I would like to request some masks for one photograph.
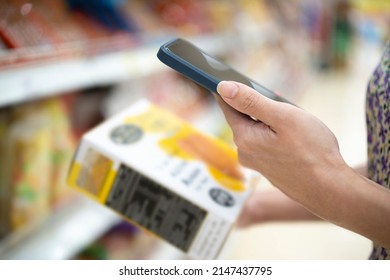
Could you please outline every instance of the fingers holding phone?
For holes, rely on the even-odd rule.
[[[339,152],[337,141],[334,135],[322,122],[312,115],[297,107],[289,104],[275,101],[261,95],[251,88],[238,82],[225,81],[218,84],[218,91],[223,101],[218,101],[232,129],[240,160],[243,165],[256,170],[263,174],[273,183],[288,193],[292,194],[300,189],[304,183],[310,186],[310,182],[306,182],[308,175],[313,174],[317,168],[326,169],[339,164],[345,164]],[[248,116],[254,116],[258,121],[254,120]]]

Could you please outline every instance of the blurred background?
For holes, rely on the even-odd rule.
[[[386,0],[272,0],[213,1],[199,0],[101,0],[97,1],[69,0],[1,0],[0,5],[0,259],[186,259],[184,255],[169,245],[121,220],[115,213],[78,194],[66,185],[65,179],[72,156],[83,133],[143,97],[190,121],[204,131],[233,144],[231,133],[211,95],[166,67],[155,57],[161,43],[176,37],[183,37],[230,64],[242,72],[323,120],[338,137],[342,154],[350,165],[359,165],[366,160],[366,141],[364,108],[365,92],[369,78],[380,58],[384,45],[390,37],[390,1]],[[220,255],[220,259],[366,259],[370,254],[371,242],[358,235],[324,222],[269,223],[242,230],[234,229]],[[272,188],[265,179],[261,177],[258,188]]]

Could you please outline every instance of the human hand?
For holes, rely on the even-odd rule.
[[[390,226],[388,219],[390,212],[390,190],[362,176],[346,164],[340,154],[338,144],[334,135],[322,122],[312,115],[292,105],[271,100],[265,97],[254,90],[242,84],[234,82],[221,82],[218,86],[218,91],[221,97],[218,101],[233,132],[235,142],[237,146],[239,159],[243,165],[258,171],[268,178],[271,183],[312,213],[317,216],[350,230],[363,235],[386,248],[390,248]],[[254,207],[260,207],[259,201]],[[254,117],[257,121],[248,116]]]
[[[234,140],[238,150],[239,161],[245,166],[258,171],[266,177],[274,185],[291,197],[305,205],[307,201],[325,194],[326,190],[321,188],[321,180],[325,180],[322,174],[347,167],[340,154],[338,144],[334,135],[319,119],[299,108],[289,104],[275,101],[265,97],[246,85],[240,83],[223,81],[218,86],[218,92],[221,96],[218,101],[233,132]],[[317,186],[318,191],[309,189]]]

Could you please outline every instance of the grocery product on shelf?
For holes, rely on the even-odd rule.
[[[51,171],[50,178],[50,203],[52,207],[58,207],[58,204],[61,204],[63,200],[70,196],[70,191],[66,182],[66,178],[68,170],[73,154],[75,147],[75,142],[69,120],[68,114],[63,103],[59,100],[52,99],[47,101],[46,108],[47,113],[50,120],[50,139],[51,143],[50,148]]]
[[[33,108],[24,108],[20,107],[16,109],[15,118],[11,126],[9,134],[9,141],[7,148],[10,152],[9,156],[11,168],[11,174],[10,186],[12,187],[11,194],[11,209],[8,211],[11,216],[11,229],[16,230],[31,222],[45,216],[49,213],[50,205],[49,201],[50,193],[50,179],[51,167],[49,150],[50,144],[50,133],[48,120],[46,116]]]
[[[0,3],[0,15],[2,19],[0,26],[0,36],[11,51],[0,56],[0,68],[21,65],[28,63],[39,62],[92,55],[109,51],[122,50],[131,46],[135,43],[129,33],[116,30],[109,30],[102,25],[96,18],[89,17],[78,9],[74,11],[69,8],[65,0],[59,1],[53,1],[39,0],[26,2],[17,0],[11,0]],[[90,3],[90,7],[95,6]]]
[[[47,0],[36,0],[27,2],[20,0],[10,0],[0,3],[0,37],[10,51],[0,53],[0,68],[6,68],[66,59],[93,56],[109,52],[122,51],[138,45],[146,38],[152,38],[158,34],[165,35],[179,32],[181,35],[191,36],[221,31],[227,27],[228,23],[221,24],[222,20],[216,21],[217,13],[223,6],[225,12],[234,10],[220,0],[213,4],[206,1],[115,1],[98,1],[68,0],[51,1]]]
[[[70,163],[74,147],[74,142],[66,114],[61,101],[52,99],[22,105],[2,111],[0,120],[1,150],[2,155],[0,181],[1,201],[2,213],[0,223],[3,229],[4,234],[20,229],[47,216],[56,204],[66,197],[69,191],[65,183],[67,169]]]
[[[36,0],[27,2],[20,0],[10,0],[0,3],[0,15],[2,19],[0,26],[0,37],[11,51],[4,53],[0,53],[0,67],[4,68],[64,59],[92,56],[108,52],[121,51],[137,46],[145,41],[155,40],[160,36],[172,36],[172,34],[181,34],[181,36],[195,36],[205,34],[225,33],[231,31],[232,25],[230,19],[234,19],[237,15],[252,12],[252,26],[263,21],[265,17],[259,16],[264,10],[264,4],[256,4],[246,1],[234,4],[223,1],[187,1],[177,0],[173,1],[157,0],[142,1],[138,0],[128,1],[99,1],[67,0],[52,1],[46,0]],[[247,33],[245,28],[239,33]]]

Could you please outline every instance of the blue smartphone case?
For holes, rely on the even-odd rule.
[[[169,49],[172,45],[179,44],[186,45],[190,48],[194,49],[200,53],[207,56],[211,58],[235,72],[245,79],[244,83],[253,88],[261,94],[271,99],[278,101],[292,104],[292,103],[280,96],[276,94],[270,90],[239,73],[227,65],[221,62],[214,57],[206,53],[192,44],[182,39],[178,38],[165,43],[161,46],[157,54],[158,59],[168,66],[172,68],[182,74],[196,83],[201,86],[212,92],[217,94],[217,89],[218,83],[223,80],[218,79],[199,68],[188,62],[188,61],[177,55]],[[225,80],[232,80],[227,77]]]
[[[169,50],[170,45],[178,43],[178,41],[185,41],[182,39],[174,39],[162,45],[157,54],[158,59],[168,66],[179,72],[196,83],[214,93],[217,93],[217,86],[220,81],[217,80],[213,77],[189,63]]]

